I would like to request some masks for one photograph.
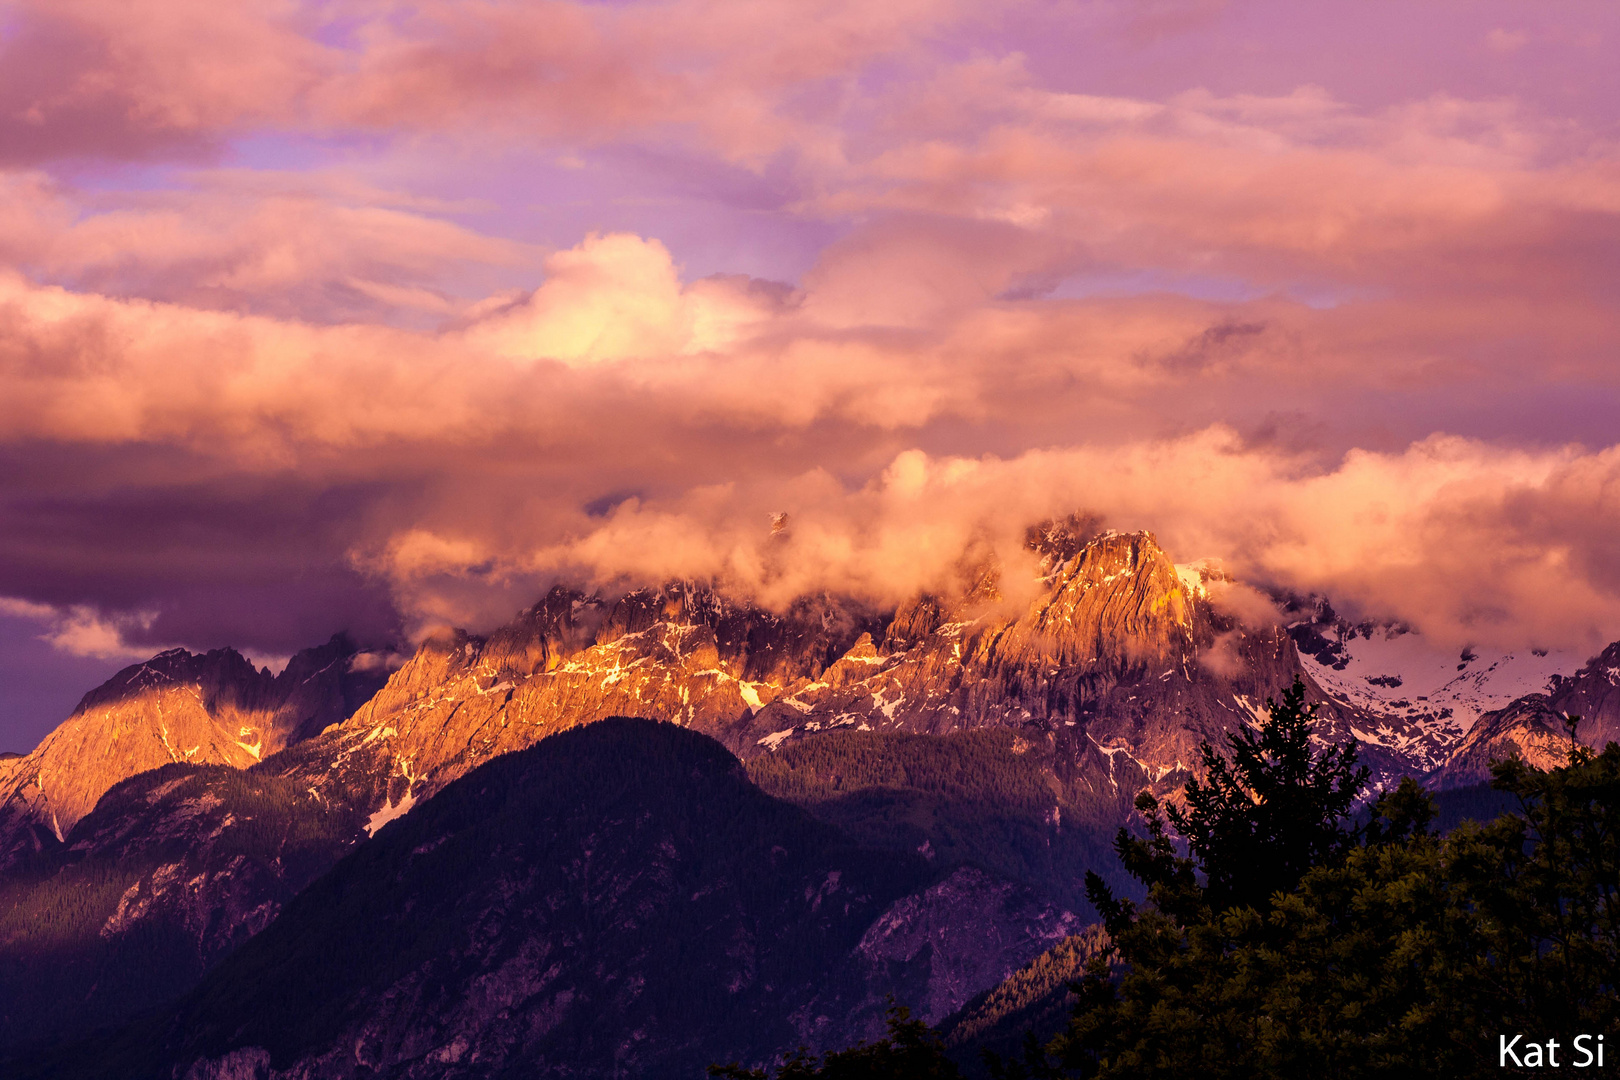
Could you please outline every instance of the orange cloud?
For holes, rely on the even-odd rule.
[[[0,451],[14,476],[0,504],[0,593],[45,606],[80,641],[182,641],[187,575],[244,576],[271,594],[320,565],[322,604],[365,574],[413,623],[494,621],[557,576],[610,586],[677,575],[709,576],[773,604],[805,589],[840,588],[883,600],[950,582],[964,560],[996,552],[1017,580],[1021,529],[1033,519],[1087,507],[1121,528],[1153,527],[1180,559],[1219,558],[1249,583],[1328,591],[1342,607],[1409,620],[1444,640],[1582,642],[1617,636],[1613,436],[1602,411],[1614,401],[1620,157],[1590,125],[1490,93],[1364,96],[1280,76],[1211,91],[1191,77],[1096,80],[990,32],[1036,14],[942,2],[421,3],[118,5],[15,3],[0,68]],[[1181,1],[1089,12],[1142,48],[1221,24],[1226,5]],[[251,136],[291,140],[317,165],[256,170]],[[787,283],[687,268],[795,265]],[[523,174],[529,162],[561,158],[581,180]],[[151,171],[74,170],[83,160],[159,162]],[[806,254],[772,262],[771,244],[799,229]],[[291,618],[268,649],[308,644]],[[519,163],[486,184],[480,170],[510,152]],[[704,213],[729,214],[726,236],[710,236]]]

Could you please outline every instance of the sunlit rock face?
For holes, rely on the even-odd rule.
[[[1534,767],[1545,769],[1567,764],[1572,744],[1570,735],[1563,722],[1563,714],[1555,710],[1546,695],[1527,695],[1498,710],[1483,714],[1456,747],[1445,764],[1427,779],[1430,786],[1443,789],[1484,783],[1491,780],[1491,762],[1517,756]]]
[[[1016,608],[1005,600],[993,570],[959,598],[921,597],[889,613],[833,596],[808,597],[778,615],[685,582],[633,592],[613,602],[558,588],[513,624],[484,639],[458,632],[427,641],[377,695],[340,726],[290,749],[273,766],[317,791],[335,783],[386,818],[495,755],[525,747],[554,732],[614,715],[654,716],[709,734],[746,759],[837,728],[935,734],[1008,726],[1055,749],[1065,769],[1118,798],[1122,815],[1141,786],[1175,790],[1197,765],[1199,743],[1258,719],[1267,698],[1279,694],[1302,671],[1292,643],[1280,627],[1247,628],[1214,608],[1197,574],[1178,571],[1150,534],[1107,534],[1080,543],[1067,534],[1034,536],[1042,569],[1035,600]],[[1323,739],[1347,739],[1355,715],[1310,686],[1312,698],[1322,703]],[[1369,758],[1385,774],[1404,767],[1399,757],[1374,747]]]
[[[246,768],[346,717],[377,688],[378,678],[352,669],[355,648],[339,635],[325,645],[298,653],[278,677],[256,668],[235,650],[224,649],[198,655],[179,648],[127,668],[85,696],[72,715],[27,756],[0,762],[0,868],[63,838],[108,789],[126,778],[173,762]]]
[[[1591,659],[1571,676],[1553,679],[1549,691],[1552,708],[1559,713],[1574,714],[1582,719],[1577,729],[1580,739],[1587,744],[1600,747],[1612,741],[1620,742],[1620,642],[1615,642]]]
[[[1013,726],[1066,747],[1076,766],[1089,761],[1111,777],[1120,767],[1139,771],[1156,783],[1196,762],[1198,741],[1255,718],[1264,701],[1288,686],[1299,667],[1287,638],[1276,628],[1247,629],[1213,610],[1201,584],[1184,578],[1149,534],[1103,535],[1068,556],[1048,551],[1040,595],[1022,611],[1007,611],[992,586],[953,604],[927,597],[901,608],[878,643],[861,641],[822,676],[802,687],[790,688],[752,719],[750,733],[759,747],[845,725],[934,733],[991,726]]]

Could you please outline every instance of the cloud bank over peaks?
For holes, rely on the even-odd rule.
[[[530,295],[494,300],[445,331],[317,324],[40,287],[15,274],[0,279],[0,413],[6,450],[26,461],[47,444],[81,463],[40,482],[80,516],[74,558],[53,558],[49,575],[75,593],[52,610],[89,612],[120,649],[177,639],[172,545],[216,531],[238,537],[241,507],[224,492],[255,484],[269,492],[254,513],[321,522],[285,573],[315,564],[371,582],[411,628],[498,623],[554,579],[611,587],[698,577],[773,606],[823,588],[892,604],[919,590],[949,588],[966,561],[994,555],[1018,581],[1027,525],[1084,507],[1121,529],[1152,528],[1178,561],[1219,557],[1242,582],[1326,593],[1347,609],[1404,620],[1445,641],[1589,645],[1620,636],[1615,550],[1620,450],[1514,448],[1455,434],[1389,439],[1389,392],[1469,359],[1415,365],[1345,313],[1270,300],[1223,304],[1172,296],[1009,300],[984,283],[929,286],[974,252],[971,244],[915,247],[913,230],[886,226],[832,249],[799,291],[739,277],[686,280],[663,243],[629,234],[593,234],[545,259],[543,281]],[[1258,388],[1320,416],[1359,394],[1375,395],[1387,449],[1356,447],[1357,431],[1278,440],[1272,410],[1235,425]],[[95,509],[112,469],[119,489],[157,518],[147,545],[119,540],[119,509]],[[37,534],[58,511],[18,495],[5,508],[21,536]],[[892,303],[910,279],[920,296],[955,296],[951,309],[913,318]],[[3,553],[14,582],[45,572],[40,553],[20,539]],[[95,591],[109,561],[141,586],[114,600]],[[278,639],[236,643],[274,654],[308,643]],[[888,287],[891,305],[874,316],[859,297]],[[10,585],[1,590],[33,604],[48,602]],[[773,534],[768,522],[782,511],[792,526]]]
[[[988,558],[1003,566],[1002,587],[1016,602],[1032,599],[1036,567],[1024,544],[1027,524],[1084,506],[1125,528],[1150,528],[1178,561],[1217,552],[1234,583],[1219,583],[1220,604],[1254,625],[1277,617],[1255,585],[1325,593],[1354,614],[1403,620],[1444,643],[1591,647],[1620,635],[1620,576],[1611,571],[1620,501],[1592,496],[1620,482],[1620,452],[1506,452],[1475,441],[1440,436],[1388,455],[1356,451],[1327,471],[1243,445],[1232,430],[1216,427],[1176,440],[1029,452],[1012,459],[933,457],[915,449],[899,454],[873,480],[851,489],[821,469],[769,483],[709,485],[662,499],[625,499],[601,519],[553,529],[555,540],[532,547],[503,547],[489,538],[412,529],[367,560],[370,568],[390,581],[403,607],[436,624],[478,614],[448,586],[561,580],[608,589],[684,577],[715,582],[728,591],[779,608],[803,593],[828,589],[891,605],[919,592],[959,589],[966,569]],[[788,528],[773,530],[771,508],[787,513]],[[534,537],[549,530],[537,520],[523,534]]]

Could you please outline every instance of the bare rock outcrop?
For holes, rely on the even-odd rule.
[[[1493,762],[1515,756],[1538,768],[1549,768],[1566,764],[1572,744],[1561,712],[1554,710],[1547,695],[1527,695],[1500,709],[1482,715],[1455,749],[1446,763],[1427,778],[1429,786],[1439,789],[1463,787],[1488,782],[1491,778],[1490,766]]]
[[[102,795],[121,780],[172,763],[249,767],[306,736],[348,716],[380,683],[380,677],[354,669],[355,647],[339,635],[325,645],[296,655],[278,677],[256,667],[231,648],[196,654],[177,648],[125,669],[84,696],[74,713],[27,755],[0,763],[0,870],[65,838],[76,822],[90,812]]]
[[[317,790],[337,783],[386,816],[431,794],[478,764],[561,730],[615,715],[655,716],[709,734],[746,759],[830,729],[881,730],[928,734],[1010,727],[1051,747],[1072,773],[1128,799],[1144,785],[1174,791],[1197,767],[1199,743],[1258,720],[1265,703],[1302,673],[1293,644],[1281,627],[1246,627],[1213,605],[1198,572],[1177,568],[1149,534],[1104,534],[1080,543],[1061,531],[1033,537],[1045,559],[1035,601],[1019,607],[1005,600],[992,570],[962,597],[923,596],[887,615],[832,595],[804,598],[785,613],[773,613],[686,582],[633,592],[613,602],[559,588],[510,626],[485,639],[457,632],[427,641],[375,697],[342,724],[286,752],[275,767]],[[1349,739],[1354,714],[1311,686],[1329,740]],[[1394,754],[1374,747],[1370,759],[1386,775],[1404,767]]]

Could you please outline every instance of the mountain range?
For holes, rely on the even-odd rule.
[[[33,753],[0,761],[0,1039],[11,1075],[293,1076],[698,1075],[709,1060],[763,1061],[800,1043],[822,1049],[878,1033],[890,993],[951,1033],[1000,1031],[984,1001],[1021,1002],[1070,955],[1092,915],[1078,884],[1087,868],[1126,889],[1109,841],[1144,788],[1171,799],[1198,770],[1200,745],[1263,717],[1266,701],[1300,678],[1318,711],[1318,739],[1357,742],[1377,785],[1411,774],[1440,792],[1479,786],[1491,760],[1515,752],[1540,765],[1563,760],[1571,711],[1586,742],[1620,738],[1620,642],[1586,662],[1559,654],[1446,654],[1401,625],[1348,623],[1323,599],[1277,595],[1277,619],[1246,623],[1221,602],[1230,582],[1209,566],[1177,566],[1149,534],[1100,533],[1074,517],[1029,531],[1040,568],[1032,603],[982,566],[952,595],[919,595],[891,610],[824,593],[772,612],[691,581],[610,596],[559,587],[493,634],[437,634],[391,673],[340,635],[271,675],[230,650],[163,653],[98,687]]]

